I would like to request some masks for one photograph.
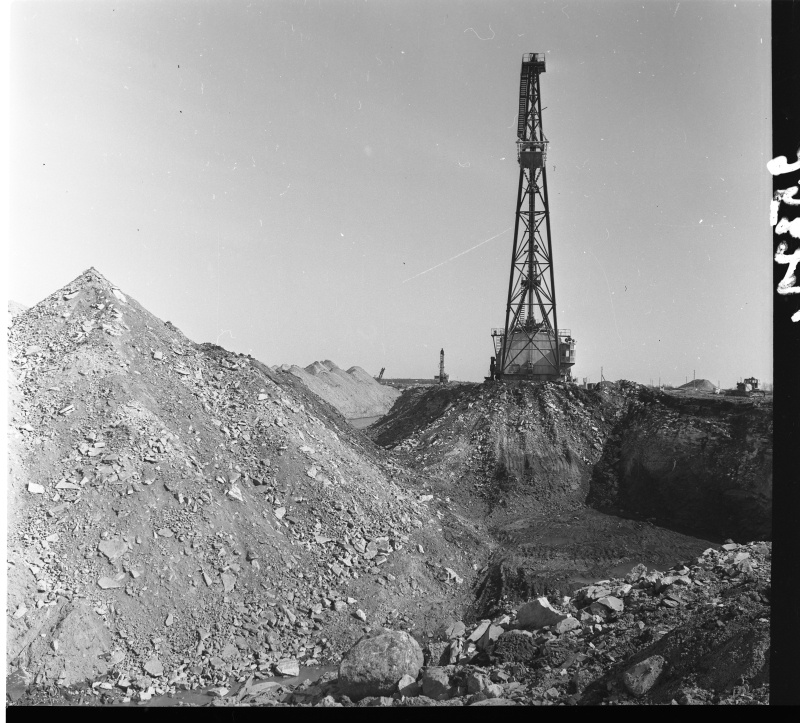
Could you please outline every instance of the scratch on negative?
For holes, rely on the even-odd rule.
[[[494,38],[495,37],[495,33],[491,27],[490,23],[489,28],[492,33],[492,36],[488,38],[483,38],[471,27],[464,30],[464,32],[471,31],[481,40],[490,40]]]

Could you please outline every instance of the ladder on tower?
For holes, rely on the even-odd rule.
[[[525,137],[526,122],[527,120],[528,94],[528,72],[527,68],[523,67],[520,80],[519,106],[518,127],[518,138],[523,141]]]

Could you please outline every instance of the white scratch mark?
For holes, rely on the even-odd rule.
[[[680,4],[680,2],[678,2],[676,6],[674,14],[673,13],[673,18],[674,18],[678,11]]]
[[[288,184],[286,189],[280,194],[278,195],[282,197],[289,189],[291,185],[292,184]]]
[[[377,55],[375,56],[378,61],[381,64],[379,65],[383,65],[383,63],[380,58]]]
[[[479,35],[478,34],[472,27],[468,28],[463,31],[465,33],[468,31],[472,31],[476,36],[480,40],[490,40],[494,38],[495,37],[495,33],[491,27],[489,23],[489,28],[492,33],[492,36],[488,38],[484,38]]]
[[[401,283],[406,283],[440,267],[470,252],[512,230],[513,226],[511,226],[506,229],[468,249],[459,253],[452,257],[440,263],[405,280]]]
[[[569,19],[570,19],[567,13],[566,12],[566,7],[568,7],[569,6],[566,6],[562,7],[562,13]]]
[[[614,319],[615,327],[620,343],[624,343],[623,342],[619,333],[615,311],[613,299],[613,292],[611,292],[610,285],[604,268],[600,262],[591,250],[592,249],[588,249],[589,252],[598,264],[603,272],[606,282],[610,297],[612,309],[612,314]],[[606,229],[607,239],[610,235],[607,228]]]
[[[471,166],[470,162],[465,162],[467,163],[463,164],[460,162],[458,162],[458,165],[463,168],[467,168]]]

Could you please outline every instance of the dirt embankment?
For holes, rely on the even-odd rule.
[[[439,480],[442,489],[468,495],[490,522],[500,525],[509,514],[554,512],[580,508],[584,503],[607,512],[623,511],[695,534],[738,539],[770,539],[772,430],[772,406],[761,401],[739,400],[734,403],[723,398],[681,399],[624,381],[595,391],[561,384],[523,385],[465,385],[406,391],[390,413],[370,433],[377,443],[404,453],[408,460]]]
[[[653,519],[658,523],[718,539],[771,539],[772,442],[772,406],[758,401],[732,402],[717,398],[684,399],[643,389],[627,410],[604,451],[603,457],[595,469],[587,502],[599,509],[620,509]]]
[[[382,385],[361,368],[355,365],[345,372],[329,359],[322,362],[317,361],[304,368],[294,365],[285,365],[275,368],[275,372],[288,372],[297,378],[315,394],[333,406],[347,419],[352,419],[381,416],[387,413],[400,395],[399,391],[391,387]]]

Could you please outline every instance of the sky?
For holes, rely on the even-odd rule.
[[[442,347],[450,380],[482,381],[493,353],[490,329],[504,324],[519,171],[515,146],[520,64],[523,53],[546,52],[547,68],[541,80],[543,130],[549,141],[547,178],[559,323],[577,339],[575,377],[599,378],[682,384],[695,375],[729,387],[746,375],[772,381],[772,277],[770,199],[771,104],[769,3],[757,1],[435,1],[89,1],[17,2],[10,5],[8,298],[31,306],[92,266],[163,320],[169,320],[196,342],[212,342],[272,365],[328,359],[388,377],[434,377]]]

